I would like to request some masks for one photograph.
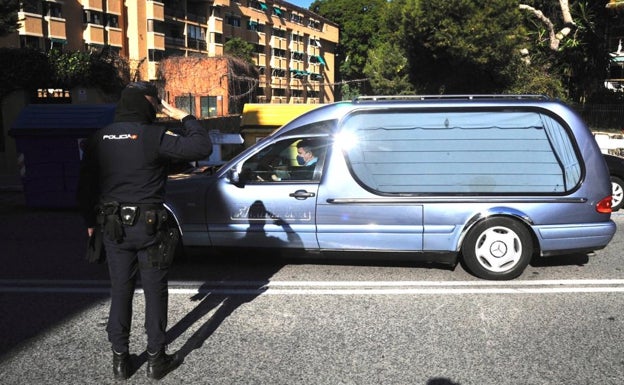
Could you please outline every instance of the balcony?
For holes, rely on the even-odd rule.
[[[163,2],[151,1],[147,1],[146,6],[146,19],[158,20],[162,21],[165,17],[165,8]]]
[[[191,49],[203,51],[207,51],[207,45],[205,40],[195,39],[193,39],[189,38],[187,47]]]
[[[111,46],[118,47],[122,47],[123,45],[123,34],[121,29],[117,28],[107,27],[106,29],[108,33],[108,44]]]
[[[20,22],[19,35],[27,35],[43,37],[44,35],[43,30],[43,26],[42,22],[43,16],[30,13],[18,12],[18,18]]]
[[[123,0],[106,0],[106,12],[112,14],[120,15],[122,14],[123,6]],[[149,3],[148,6],[149,8]]]
[[[185,39],[183,38],[177,38],[166,36],[165,37],[165,45],[168,46],[180,47],[184,47],[186,46]]]
[[[104,9],[103,6],[104,1],[102,0],[81,0],[82,5],[84,9],[100,10],[101,11]]]
[[[185,19],[185,11],[182,9],[174,9],[169,7],[164,9],[164,15],[167,17],[175,18],[183,20]]]
[[[45,17],[48,21],[48,35],[50,38],[54,38],[66,40],[66,20],[64,19],[52,17]]]
[[[166,43],[166,39],[164,35],[160,33],[151,32],[147,32],[147,45],[148,49],[164,50],[165,48]]]
[[[89,23],[86,27],[83,33],[83,38],[86,44],[92,44],[103,45],[106,43],[105,38],[105,30],[103,26]]]

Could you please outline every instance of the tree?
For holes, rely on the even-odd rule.
[[[0,37],[5,36],[15,31],[19,28],[18,13],[20,5],[20,0],[2,0],[0,3]]]
[[[493,2],[483,2],[475,0],[449,0],[441,2],[412,0],[406,2],[402,15],[400,36],[411,66],[410,70],[412,82],[417,89],[426,93],[496,93],[505,91],[514,81],[516,72],[521,63],[519,47],[525,34],[516,0],[500,0]]]
[[[529,56],[532,67],[535,62],[544,67],[547,73],[561,82],[566,90],[565,97],[571,101],[583,102],[593,94],[602,92],[608,61],[608,47],[605,38],[608,31],[609,15],[604,2],[556,0],[533,1],[531,6],[520,4],[519,8],[525,12],[525,22],[530,32],[526,37],[530,39]]]
[[[255,53],[254,45],[240,38],[236,37],[227,41],[224,45],[224,52],[229,55],[243,60],[248,63],[253,64],[253,56]]]
[[[387,0],[315,0],[309,8],[314,12],[336,23],[340,28],[340,43],[336,50],[337,61],[339,76],[337,80],[347,81],[365,78],[364,69],[370,48],[375,37],[379,32],[381,25],[380,15],[386,5]],[[369,90],[365,88],[366,83],[352,83],[349,88],[352,93],[354,88],[359,88],[358,94],[365,93]]]
[[[29,49],[0,48],[0,101],[12,92],[20,89],[35,90],[38,88],[47,88],[52,85],[51,81],[54,72],[45,53],[36,50]]]
[[[408,94],[413,93],[413,87],[409,81],[409,69],[407,59],[396,43],[385,41],[369,51],[367,61],[363,71],[369,79],[374,94],[386,95],[403,94]]]

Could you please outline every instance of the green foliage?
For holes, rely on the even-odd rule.
[[[20,1],[18,0],[0,0],[0,37],[5,36],[11,33],[16,31],[19,26],[18,17],[17,13],[19,9]]]
[[[369,50],[367,63],[364,68],[364,72],[369,79],[374,94],[386,95],[403,94],[409,94],[413,93],[413,88],[409,80],[409,71],[408,62],[401,49],[394,43],[386,41],[379,44],[373,49]]]
[[[387,0],[315,0],[309,8],[316,13],[332,21],[340,26],[340,43],[336,50],[339,72],[342,80],[352,80],[364,78],[364,69],[368,55],[368,51],[382,26],[381,15],[387,3]],[[353,83],[352,88],[356,87]]]
[[[531,63],[548,63],[547,71],[550,76],[557,79],[565,85],[566,96],[570,101],[581,102],[586,100],[594,93],[602,91],[607,73],[608,63],[608,46],[605,38],[610,31],[614,33],[616,25],[620,23],[618,18],[614,18],[605,7],[604,2],[570,1],[570,10],[575,24],[571,33],[561,41],[558,50],[554,51],[550,49],[547,34],[543,26],[534,21],[532,15],[525,15],[525,23],[533,29],[527,34],[531,49]],[[562,28],[559,17],[560,10],[545,0],[537,1],[536,7],[543,7],[543,13],[554,22],[560,23],[556,26],[556,31]]]
[[[516,0],[499,0],[495,2],[483,2],[475,0],[448,0],[441,2],[424,2],[412,1],[403,14],[402,25],[403,45],[408,52],[411,69],[412,80],[417,88],[427,93],[492,93],[503,92],[513,80],[513,69],[520,64],[519,47],[524,34]]]
[[[224,52],[229,55],[239,58],[245,61],[245,62],[253,64],[253,57],[255,53],[254,45],[240,38],[236,37],[227,41],[224,45]]]
[[[22,49],[0,48],[0,98],[17,89],[35,90],[39,88],[72,88],[78,86],[89,86],[96,87],[109,94],[114,95],[118,94],[129,81],[129,67],[126,61],[115,54],[111,54],[107,52],[100,53],[70,52],[64,53],[57,50],[52,50],[47,54],[36,50]]]
[[[47,88],[52,85],[53,70],[47,58],[46,54],[37,50],[29,49],[0,48],[0,100],[12,92],[19,89],[23,89],[34,90],[38,88]]]

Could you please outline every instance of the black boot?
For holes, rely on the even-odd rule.
[[[147,377],[158,380],[162,378],[170,372],[179,366],[181,363],[176,353],[171,355],[166,354],[164,347],[159,352],[155,353],[150,353],[148,350],[147,367]]]
[[[118,353],[113,350],[113,371],[115,379],[124,380],[129,378],[131,370],[131,364],[130,357],[128,352]]]

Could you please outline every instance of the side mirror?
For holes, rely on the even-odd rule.
[[[231,183],[236,185],[240,184],[240,176],[235,166],[234,168],[229,169],[227,173],[227,176],[230,182]]]

